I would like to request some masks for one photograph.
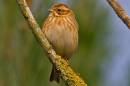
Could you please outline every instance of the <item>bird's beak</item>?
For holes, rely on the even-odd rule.
[[[50,9],[47,11],[51,12],[54,10]]]

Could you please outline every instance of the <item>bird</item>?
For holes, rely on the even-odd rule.
[[[79,29],[77,20],[76,19],[74,12],[71,10],[69,6],[68,6],[64,3],[55,3],[57,4],[53,4],[49,9],[49,14],[45,21],[44,22],[42,27],[42,31],[45,35],[45,36],[49,42],[52,46],[54,50],[55,50],[57,54],[61,56],[61,58],[65,59],[67,61],[70,59],[76,50],[78,46],[78,29]],[[53,63],[52,71],[50,77],[50,81],[56,81],[58,84],[60,81],[60,77],[61,79],[60,72],[61,74],[60,70],[56,69],[55,65]]]

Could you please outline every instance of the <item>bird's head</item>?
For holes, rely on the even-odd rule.
[[[63,3],[57,3],[59,4],[54,4],[49,10],[49,12],[53,13],[55,16],[62,16],[67,15],[71,13],[71,11],[69,7]]]

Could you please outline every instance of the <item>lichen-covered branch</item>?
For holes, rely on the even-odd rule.
[[[35,37],[38,41],[41,46],[48,55],[49,60],[55,65],[57,69],[61,71],[61,76],[63,80],[68,84],[66,85],[73,86],[87,86],[87,85],[84,81],[84,80],[80,78],[78,74],[75,73],[69,65],[67,61],[63,59],[58,55],[56,53],[52,47],[49,43],[45,36],[42,32],[39,26],[35,20],[26,2],[26,0],[17,0],[18,3],[21,9],[21,11],[26,20],[29,24],[30,27],[32,31],[35,36]]]
[[[117,0],[107,0],[107,2],[108,2],[115,12],[120,18],[127,26],[130,30],[130,17],[120,4],[119,4]]]

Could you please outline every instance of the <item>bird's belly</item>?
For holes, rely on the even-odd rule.
[[[77,37],[76,33],[72,31],[68,28],[63,28],[56,26],[58,27],[49,28],[45,33],[46,36],[48,40],[52,45],[57,54],[61,55],[63,57],[68,59],[70,56],[71,58],[71,56],[74,52],[77,46]]]

